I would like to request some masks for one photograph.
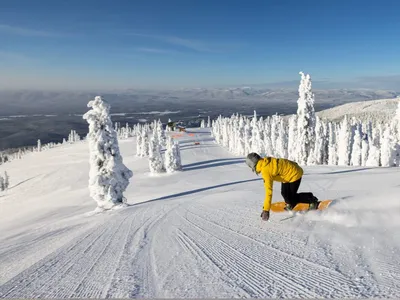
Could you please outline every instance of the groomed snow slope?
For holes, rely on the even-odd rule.
[[[0,297],[27,298],[63,298],[194,297],[198,298],[269,297],[343,298],[348,297],[400,297],[400,201],[400,168],[306,167],[301,191],[311,190],[321,199],[338,199],[331,208],[323,212],[313,212],[285,220],[286,213],[272,214],[270,222],[261,222],[260,215],[264,194],[263,182],[246,167],[242,158],[234,157],[213,142],[207,129],[195,129],[195,136],[186,136],[180,139],[184,171],[171,175],[149,176],[147,159],[134,157],[135,142],[131,139],[120,142],[124,162],[135,173],[126,195],[131,206],[104,214],[90,215],[96,205],[88,193],[88,147],[84,142],[52,149],[45,152],[31,154],[0,167],[0,173],[7,169],[12,183],[8,192],[0,194]],[[272,199],[281,200],[278,183]],[[194,145],[193,141],[200,141],[200,145]]]

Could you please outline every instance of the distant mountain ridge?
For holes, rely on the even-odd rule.
[[[158,104],[174,105],[184,103],[190,107],[208,104],[207,101],[230,102],[239,102],[246,101],[250,106],[259,103],[278,103],[283,101],[295,104],[298,98],[298,89],[279,89],[244,87],[233,87],[231,88],[203,88],[164,90],[152,90],[134,89],[101,93],[97,92],[61,91],[0,91],[1,115],[32,114],[82,113],[86,111],[88,101],[98,94],[102,95],[111,105],[114,111],[138,111],[148,105],[154,106]],[[395,91],[381,90],[351,89],[320,90],[314,89],[315,103],[330,103],[334,106],[346,103],[365,100],[388,99],[397,97],[400,93]]]

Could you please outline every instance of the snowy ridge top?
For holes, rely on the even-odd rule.
[[[340,119],[346,115],[360,118],[364,119],[373,118],[378,119],[384,121],[393,118],[396,113],[396,110],[400,101],[400,98],[396,98],[392,99],[388,99],[372,100],[356,102],[348,103],[342,105],[336,106],[332,108],[320,111],[316,113],[319,117],[324,118],[331,120],[336,120]]]

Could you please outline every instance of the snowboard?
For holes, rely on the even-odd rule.
[[[284,210],[286,203],[284,202],[276,202],[271,204],[271,208],[270,208],[272,212],[286,212],[286,210]],[[309,207],[309,204],[305,203],[298,203],[293,209],[292,211],[308,211]],[[329,207],[329,206],[333,200],[321,200],[317,208],[317,210],[323,210]]]

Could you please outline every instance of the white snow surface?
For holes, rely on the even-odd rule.
[[[88,188],[89,158],[88,144],[83,141],[29,154],[23,158],[0,166],[0,175],[6,170],[10,177],[10,189],[0,194],[0,298],[136,298],[140,297],[213,298],[265,297],[296,298],[400,297],[400,183],[400,168],[339,167],[317,166],[306,167],[300,191],[312,191],[319,199],[336,199],[330,209],[302,214],[285,220],[289,213],[271,213],[270,222],[262,222],[260,216],[264,195],[263,181],[248,169],[241,157],[235,157],[216,144],[206,128],[192,129],[179,138],[183,167],[183,171],[169,174],[150,175],[147,158],[137,157],[134,137],[119,142],[125,165],[133,171],[133,176],[125,193],[129,206],[105,213],[93,214],[96,204],[90,197]],[[274,187],[273,201],[282,201],[278,182]]]
[[[396,109],[400,103],[400,98],[393,98],[395,99],[390,99],[370,100],[348,103],[342,105],[336,106],[332,108],[323,110],[316,113],[319,117],[324,118],[331,120],[340,120],[346,115],[357,118],[363,121],[369,121],[376,120],[386,122],[391,119],[395,117],[396,113]]]

